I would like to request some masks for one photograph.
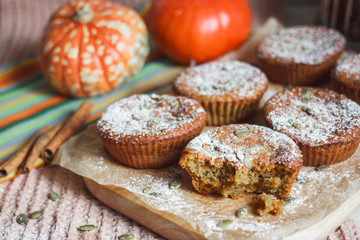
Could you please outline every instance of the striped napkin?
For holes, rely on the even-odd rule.
[[[108,105],[117,100],[134,93],[151,92],[156,92],[168,87],[173,81],[177,74],[183,70],[182,66],[177,65],[171,61],[162,57],[158,52],[154,51],[150,54],[149,59],[142,70],[128,82],[108,94],[98,97],[87,98],[85,99],[67,98],[59,94],[52,89],[42,75],[36,58],[32,58],[19,62],[15,62],[0,66],[0,163],[7,159],[27,143],[30,137],[34,135],[37,131],[47,125],[53,126],[67,118],[86,100],[91,100],[94,104],[91,117],[87,120],[87,124],[96,122]],[[17,175],[16,170],[4,178],[0,178],[0,183],[10,179]],[[43,161],[40,157],[35,166],[43,165]]]

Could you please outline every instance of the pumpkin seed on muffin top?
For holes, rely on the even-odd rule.
[[[355,102],[342,95],[330,90],[316,88],[296,87],[278,93],[268,100],[264,108],[264,112],[267,123],[275,130],[286,134],[298,144],[304,155],[304,165],[309,165],[313,166],[326,165],[346,160],[349,157],[355,152],[360,140],[360,106]]]

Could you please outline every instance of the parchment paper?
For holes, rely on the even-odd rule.
[[[191,180],[187,173],[176,165],[163,169],[156,169],[138,170],[118,164],[109,156],[97,133],[96,126],[92,125],[82,133],[72,138],[61,147],[55,159],[55,163],[79,175],[89,178],[102,185],[111,185],[124,188],[132,192],[152,208],[178,215],[189,222],[193,228],[199,230],[207,239],[240,239],[244,238],[253,239],[278,239],[289,235],[294,232],[314,224],[339,207],[339,205],[360,189],[360,149],[349,159],[341,163],[334,165],[322,171],[318,171],[311,167],[303,167],[299,176],[306,176],[307,182],[294,184],[291,194],[295,201],[285,206],[282,214],[276,217],[271,215],[261,217],[256,214],[254,203],[254,195],[249,195],[237,200],[229,199],[214,195],[202,196],[195,191],[191,184]],[[282,86],[271,83],[262,100],[260,106],[277,91],[282,90]],[[182,185],[179,189],[173,190],[168,187],[175,173],[182,176]],[[148,186],[160,188],[156,191],[164,194],[158,198],[142,192]],[[234,219],[234,224],[224,229],[216,226],[219,221],[226,219]],[[242,218],[236,218],[235,211],[242,207],[248,207],[249,214]],[[248,122],[263,125],[261,106],[256,116]]]

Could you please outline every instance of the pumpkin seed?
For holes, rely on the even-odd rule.
[[[148,102],[143,105],[143,106],[145,109],[149,109],[153,107],[151,106],[153,106],[157,103],[152,102]]]
[[[244,207],[240,208],[238,211],[237,209],[236,215],[239,219],[240,218],[246,215],[247,215],[248,212],[246,207]]]
[[[178,101],[174,101],[170,103],[170,108],[174,110],[178,109],[179,105],[179,102]]]
[[[301,93],[301,100],[305,102],[308,102],[314,100],[314,96],[311,94],[313,94],[313,90],[312,88],[308,88],[304,90]]]
[[[314,110],[307,106],[302,106],[301,110],[302,108],[302,112],[303,111],[308,114],[310,115],[314,115],[315,114]]]
[[[17,216],[16,221],[17,223],[21,225],[25,225],[28,221],[28,216],[25,214],[21,214]]]
[[[322,171],[327,169],[328,168],[330,167],[326,165],[319,165],[321,166],[317,166],[316,169],[318,171]]]
[[[288,122],[291,126],[297,129],[302,129],[302,125],[298,122],[293,119],[289,119]]]
[[[233,220],[229,219],[225,219],[227,220],[223,220],[219,222],[218,222],[217,226],[223,228],[225,228],[231,226],[233,224]]]
[[[295,201],[295,198],[293,197],[288,197],[283,199],[284,201],[284,205],[287,205]]]
[[[160,192],[153,192],[149,194],[152,196],[157,197],[161,197],[163,194]]]
[[[249,127],[244,126],[242,127],[241,127],[235,131],[235,135],[239,137],[243,135],[248,133],[250,131]]]
[[[42,211],[37,211],[33,212],[30,216],[30,219],[37,219],[41,217],[43,213]]]
[[[134,235],[130,234],[124,234],[120,236],[117,238],[120,240],[133,240],[134,239]]]
[[[308,96],[305,96],[301,97],[301,101],[306,102],[310,102],[314,100],[315,99],[314,96],[310,96],[312,95]]]
[[[90,231],[96,228],[96,226],[94,225],[83,225],[79,227],[78,230],[85,231]]]
[[[52,201],[57,201],[61,200],[61,197],[57,192],[51,191],[48,196]]]
[[[313,62],[315,63],[313,64],[320,64],[324,61],[323,60],[319,58],[315,58]]]
[[[294,121],[293,123],[292,121],[292,126],[297,129],[301,130],[302,129],[302,125],[299,123]]]
[[[153,193],[159,190],[161,188],[157,187],[146,187],[143,191],[144,193],[149,194]]]
[[[205,91],[209,89],[204,85],[202,84],[197,87],[199,91]]]
[[[147,125],[147,126],[151,128],[156,126],[157,124],[158,126],[158,121],[156,120],[152,120],[148,122]]]
[[[181,185],[182,183],[180,179],[176,179],[174,180],[170,183],[170,184],[169,188],[172,189],[178,189]]]
[[[312,88],[308,88],[304,90],[301,92],[302,97],[303,96],[307,96],[313,94],[313,89]]]
[[[314,123],[314,128],[317,129],[318,129],[322,128],[323,124],[323,122],[318,120],[317,120],[315,124]]]
[[[297,180],[296,178],[296,183],[303,183],[307,182],[308,179],[306,179],[308,178],[302,175],[298,175]]]

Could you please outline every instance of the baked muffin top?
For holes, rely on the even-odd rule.
[[[234,98],[242,98],[254,96],[258,96],[260,91],[263,94],[267,88],[268,81],[264,73],[257,68],[252,66],[249,64],[237,61],[216,62],[216,61],[194,67],[187,68],[185,72],[180,75],[175,82],[175,90],[181,94],[192,97],[201,96],[205,97],[210,96],[226,96]]]
[[[292,138],[296,142],[312,146],[317,146],[352,140],[356,138],[360,133],[360,106],[355,102],[336,92],[324,89],[316,88],[296,87],[278,93],[268,100],[264,108],[265,118],[274,130],[284,133]]]
[[[335,71],[335,75],[337,78],[337,80],[348,82],[346,81],[352,82],[356,84],[360,84],[360,54],[357,54],[347,59],[341,64],[336,67]]]
[[[284,134],[275,131],[269,128],[261,126],[246,124],[233,124],[220,127],[214,128],[201,134],[189,142],[183,153],[190,153],[199,155],[199,159],[205,159],[211,164],[218,164],[225,161],[238,168],[251,168],[253,163],[257,162],[264,166],[275,164],[280,164],[295,169],[302,166],[302,154],[295,142]]]
[[[100,133],[104,138],[109,138],[116,141],[120,138],[132,137],[130,139],[139,141],[147,139],[143,137],[152,137],[161,135],[162,139],[175,137],[178,131],[185,127],[189,124],[193,124],[194,121],[206,121],[206,113],[199,103],[195,100],[180,96],[178,97],[168,95],[146,94],[138,94],[120,100],[109,106],[103,114],[97,125]]]
[[[264,39],[259,46],[258,51],[258,58],[274,59],[278,61],[287,62],[299,63],[313,65],[317,65],[327,61],[336,55],[342,52],[345,47],[346,42],[344,37],[338,31],[324,27],[308,26],[296,26],[298,27],[285,28],[276,33],[271,34]]]

